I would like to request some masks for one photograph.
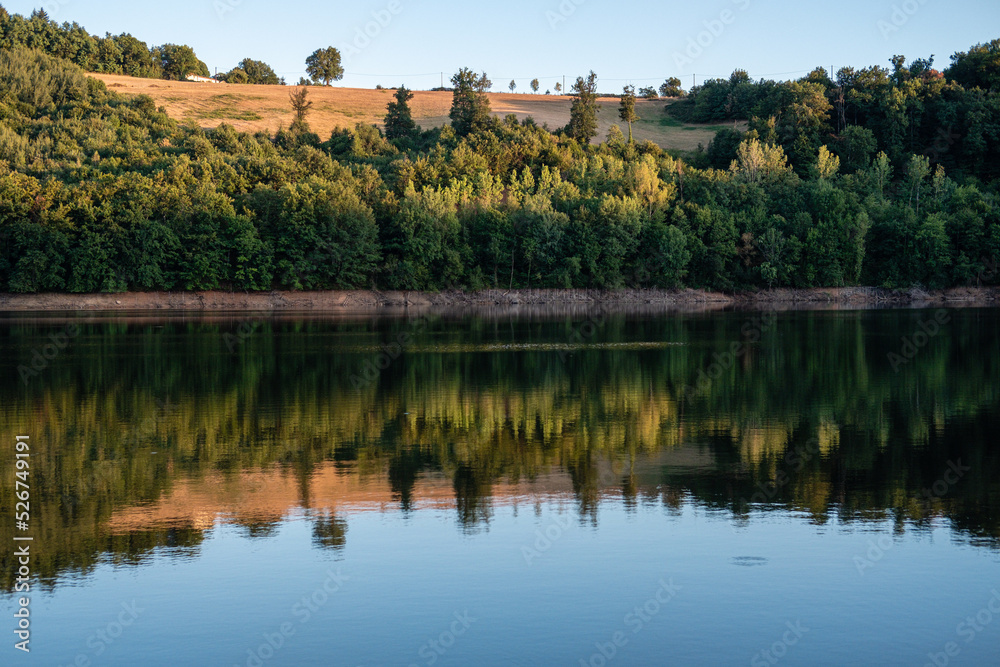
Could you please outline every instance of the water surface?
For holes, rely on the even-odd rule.
[[[686,314],[583,312],[565,316],[416,314],[386,318],[247,315],[167,318],[160,316],[19,316],[0,321],[1,479],[15,479],[14,436],[31,436],[32,655],[13,650],[16,568],[12,546],[2,552],[4,663],[144,665],[652,665],[995,664],[1000,653],[1000,336],[1000,310],[958,309]],[[0,542],[14,545],[14,482],[4,482],[0,498]]]

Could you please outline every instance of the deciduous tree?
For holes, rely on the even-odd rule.
[[[662,97],[680,97],[684,95],[684,92],[681,88],[682,82],[677,77],[669,77],[659,88],[659,92]]]
[[[317,49],[305,61],[307,74],[311,77],[313,81],[320,82],[328,86],[331,81],[340,81],[344,75],[344,69],[341,63],[341,55],[338,49],[332,47]]]
[[[166,78],[176,80],[184,80],[188,74],[198,74],[204,76],[209,76],[207,66],[198,59],[193,49],[188,45],[165,44],[157,48],[161,64],[161,68]]]

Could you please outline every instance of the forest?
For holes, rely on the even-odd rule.
[[[1000,39],[955,54],[944,71],[933,69],[934,59],[892,58],[891,68],[841,69],[834,79],[822,68],[796,81],[753,81],[741,70],[698,86],[662,110],[662,122],[732,122],[700,151],[682,152],[631,140],[617,127],[595,144],[596,74],[576,79],[572,117],[564,129],[489,114],[489,79],[465,69],[455,74],[450,125],[421,131],[410,118],[405,87],[397,90],[383,128],[361,124],[321,137],[309,130],[307,87],[289,89],[298,120],[273,135],[241,133],[226,125],[208,130],[172,119],[147,96],[120,96],[84,73],[87,69],[156,77],[168,61],[130,36],[94,38],[77,26],[9,15],[0,8],[0,290],[12,292],[62,291],[404,289],[691,287],[718,290],[867,285],[891,288],[996,285],[1000,246]],[[622,127],[636,118],[628,88],[622,94]]]

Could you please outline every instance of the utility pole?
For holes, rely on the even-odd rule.
[[[692,74],[692,88],[696,87],[696,78],[695,80],[696,74]]]
[[[443,79],[443,70],[441,73],[441,86],[439,86],[443,89],[444,88]]]
[[[563,74],[563,84],[562,89],[563,95],[564,95],[568,94],[566,88],[565,74],[564,76]]]

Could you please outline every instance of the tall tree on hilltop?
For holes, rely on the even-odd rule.
[[[635,105],[636,99],[634,86],[630,85],[624,87],[619,110],[619,116],[622,121],[627,123],[629,131],[628,137],[630,145],[633,142],[632,123],[640,119],[635,110]]]
[[[659,88],[659,92],[662,97],[680,97],[684,95],[684,91],[681,89],[682,84],[681,80],[675,77],[669,77]]]
[[[411,111],[408,103],[413,97],[413,93],[404,86],[400,86],[395,93],[395,101],[387,103],[387,113],[384,119],[385,135],[387,139],[409,138],[415,136],[419,130],[412,118]]]
[[[341,55],[338,49],[330,46],[313,52],[305,61],[307,74],[316,82],[322,81],[324,85],[329,86],[331,81],[340,81],[345,73],[341,63]]]
[[[536,78],[531,81],[530,86],[533,92],[537,94],[538,90],[539,90],[540,86],[539,80]]]
[[[492,85],[485,72],[479,75],[467,68],[463,68],[450,79],[453,85],[453,102],[449,116],[452,122],[452,126],[458,136],[464,136],[488,126],[490,121],[490,103],[486,93]]]
[[[599,110],[597,103],[597,76],[592,70],[587,78],[579,77],[572,87],[572,92],[577,95],[571,106],[571,116],[568,128],[568,133],[579,142],[586,144],[597,134],[597,114]]]

